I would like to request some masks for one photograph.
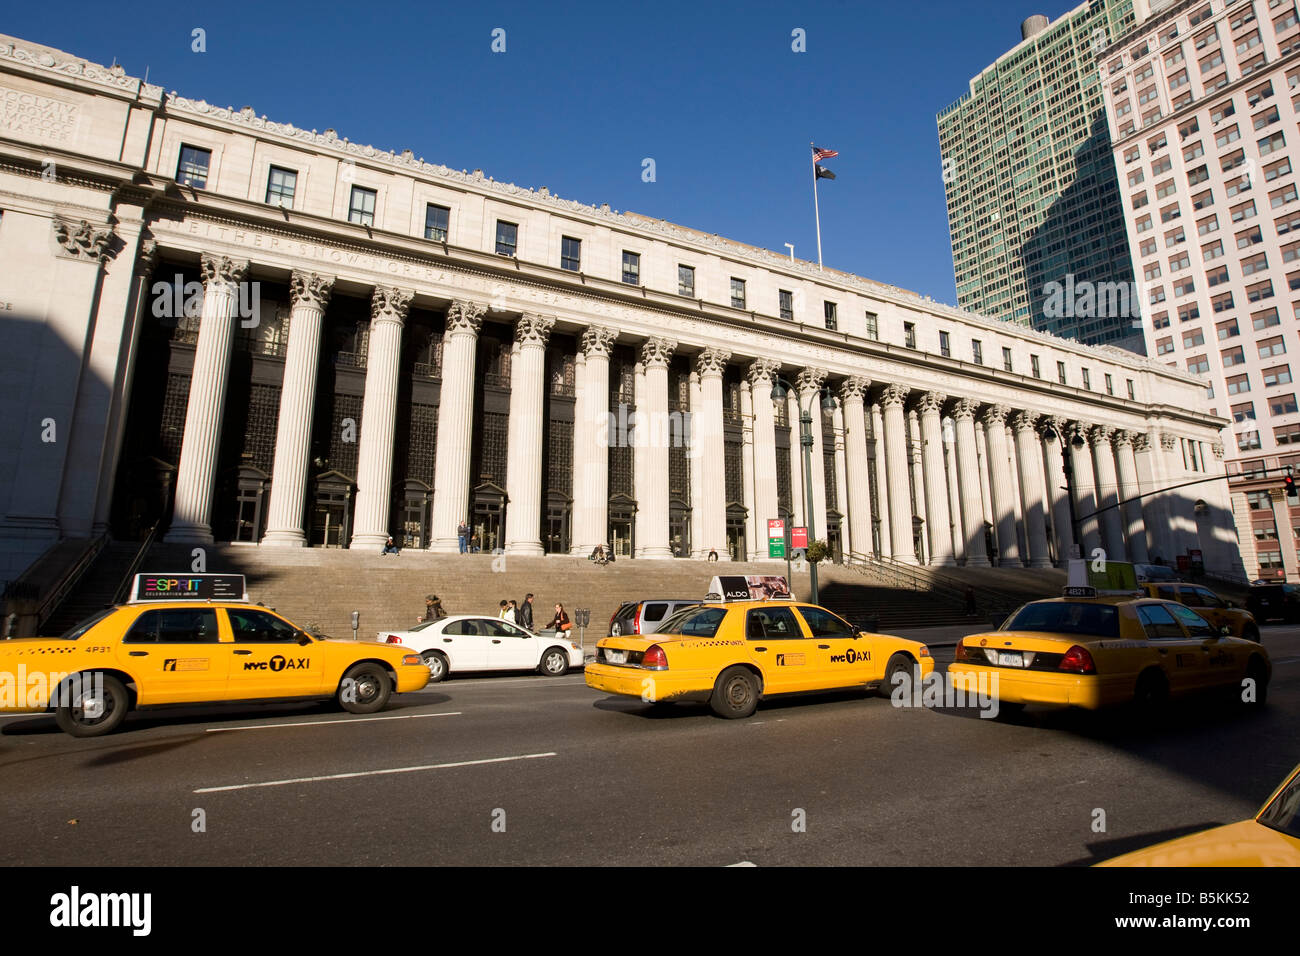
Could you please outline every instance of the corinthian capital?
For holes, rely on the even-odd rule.
[[[1135,452],[1149,452],[1152,444],[1150,434],[1145,432],[1135,432],[1133,435],[1133,444]]]
[[[516,326],[515,342],[521,346],[532,346],[545,348],[556,321],[554,316],[525,313],[520,316]]]
[[[884,408],[903,405],[909,394],[909,390],[905,387],[896,383],[891,383],[882,390],[880,397],[880,405]]]
[[[866,393],[872,382],[864,376],[851,376],[840,383],[840,392],[841,400],[846,404],[850,402],[863,402]]]
[[[936,391],[930,391],[921,395],[916,404],[917,408],[922,415],[935,414],[942,414],[942,407],[947,401],[947,395]]]
[[[753,387],[760,387],[765,381],[769,387],[780,367],[780,363],[772,359],[760,358],[752,362],[747,371],[747,378]]]
[[[210,288],[215,285],[230,287],[236,285],[244,279],[249,267],[248,260],[233,260],[226,256],[203,253],[200,257],[200,271],[205,288]]]
[[[1036,430],[1041,417],[1039,413],[1028,411],[1019,411],[1012,419],[1012,428],[1017,433]]]
[[[814,368],[808,368],[800,372],[796,380],[798,391],[802,393],[820,390],[824,385],[829,374],[827,370]]]
[[[981,417],[983,422],[987,426],[1005,426],[1006,420],[1011,410],[1005,405],[996,404],[987,407]]]
[[[1114,442],[1117,447],[1124,447],[1133,445],[1135,433],[1124,429],[1116,429],[1114,437]]]
[[[669,363],[677,347],[676,341],[667,338],[653,337],[643,342],[641,348],[641,363],[648,368],[657,366],[666,367]]]
[[[954,402],[951,410],[951,414],[954,420],[959,421],[968,420],[973,421],[979,404],[974,400],[969,398],[961,398]]]
[[[606,358],[610,355],[617,337],[616,330],[601,326],[591,326],[582,333],[580,346],[583,353],[586,357],[602,357]]]
[[[94,225],[85,220],[71,220],[56,214],[51,221],[56,241],[64,254],[72,258],[92,262],[102,262],[111,257],[112,253],[111,249],[115,234],[112,224]]]
[[[446,320],[446,335],[456,333],[467,334],[476,337],[481,329],[483,318],[488,308],[484,304],[470,300],[453,300],[448,310]]]
[[[1160,440],[1162,449],[1166,451],[1172,451],[1175,447],[1177,439],[1174,435],[1161,433]]]
[[[709,347],[696,356],[695,365],[696,371],[701,378],[709,376],[722,376],[731,357],[732,353]]]
[[[383,321],[395,322],[401,324],[405,322],[414,293],[393,287],[377,286],[372,293],[371,306],[372,323]]]
[[[1091,433],[1091,440],[1093,445],[1097,447],[1103,446],[1107,446],[1111,444],[1117,430],[1112,427],[1099,425],[1092,428]]]
[[[298,271],[292,272],[290,285],[291,303],[293,307],[309,307],[325,311],[331,298],[335,278],[331,276],[322,276],[315,273]]]
[[[1070,435],[1070,423],[1062,416],[1044,416],[1039,423],[1040,434],[1045,438],[1059,439],[1068,442]]]

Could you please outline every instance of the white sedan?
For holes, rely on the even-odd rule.
[[[381,631],[378,636],[379,642],[401,644],[420,653],[430,670],[430,683],[441,681],[453,672],[503,670],[535,670],[546,676],[561,676],[571,668],[583,666],[583,650],[580,644],[558,634],[552,636],[538,635],[508,621],[485,616],[457,615],[419,624],[407,631]]]

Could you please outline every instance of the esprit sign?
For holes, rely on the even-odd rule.
[[[246,600],[244,575],[194,574],[187,575],[171,574],[139,574],[135,576],[131,602],[181,601],[188,600],[239,601]]]

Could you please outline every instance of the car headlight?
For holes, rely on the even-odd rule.
[[[928,647],[923,644],[919,649],[918,653],[920,657],[924,658],[926,657],[930,657],[930,651]]]
[[[402,659],[403,665],[407,665],[414,666],[419,665],[423,667],[424,663],[421,657],[417,654],[406,654]]]

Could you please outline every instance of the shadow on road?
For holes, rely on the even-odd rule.
[[[1221,826],[1221,822],[1209,821],[1203,823],[1119,838],[1099,841],[1086,845],[1091,856],[1062,863],[1062,867],[1088,867],[1124,854],[1148,848],[1155,845]]]

